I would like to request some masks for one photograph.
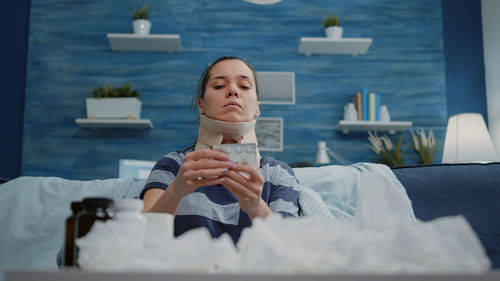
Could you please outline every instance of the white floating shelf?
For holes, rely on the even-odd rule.
[[[134,34],[120,34],[108,33],[107,37],[112,50],[115,51],[132,51],[155,52],[169,52],[167,53],[177,52],[181,51],[180,35],[176,34],[150,34],[146,35]]]
[[[83,128],[98,129],[102,128],[107,129],[113,128],[128,129],[149,129],[153,128],[152,122],[148,119],[131,120],[125,119],[98,119],[76,118],[75,123],[79,125]]]
[[[383,131],[388,132],[391,134],[395,134],[396,131],[402,131],[413,125],[411,121],[392,121],[388,122],[374,121],[349,121],[341,120],[338,124],[337,129],[341,131],[346,134],[350,131],[375,131],[379,132]]]
[[[300,54],[304,54],[309,57],[312,54],[340,54],[347,55],[349,54],[354,56],[359,55],[365,54],[369,48],[372,42],[372,38],[348,38],[334,39],[323,37],[301,37],[298,52]]]

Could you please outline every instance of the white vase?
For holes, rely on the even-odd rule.
[[[134,34],[146,35],[150,33],[151,26],[151,22],[149,20],[139,19],[133,21],[133,26]]]
[[[327,38],[336,39],[341,39],[342,37],[343,32],[343,28],[339,26],[330,26],[326,28],[325,29],[325,34]]]
[[[348,103],[344,108],[344,120],[347,121],[356,121],[357,119],[357,112],[355,108],[354,103]]]
[[[389,113],[386,105],[381,105],[379,109],[380,110],[379,117],[381,122],[390,122],[390,115]]]
[[[140,119],[142,103],[138,98],[86,98],[87,118],[92,119]]]

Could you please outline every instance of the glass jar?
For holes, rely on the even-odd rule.
[[[84,208],[76,217],[76,238],[84,237],[90,230],[95,221],[106,221],[113,218],[113,200],[108,198],[85,198],[83,201]],[[77,265],[78,247],[76,247],[74,260]]]
[[[75,201],[71,203],[72,216],[71,214],[66,220],[65,242],[64,255],[63,260],[64,258],[64,266],[74,266],[75,264],[74,256],[75,252],[75,233],[76,227],[75,223],[76,221],[76,217],[83,209],[83,202]]]

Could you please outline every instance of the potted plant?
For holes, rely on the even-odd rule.
[[[134,34],[146,35],[150,33],[151,26],[151,22],[149,21],[149,17],[148,6],[144,5],[139,9],[135,8],[134,10],[133,17],[133,26]]]
[[[139,98],[139,91],[131,89],[130,85],[126,83],[120,87],[104,86],[95,87],[91,93],[91,98],[86,98],[87,118],[92,119],[140,119],[142,103]]]
[[[372,132],[368,131],[369,137],[368,139],[371,144],[367,146],[380,157],[382,163],[391,167],[404,165],[404,156],[406,148],[407,147],[402,145],[403,140],[403,136],[401,135],[398,140],[396,146],[394,146],[390,138],[386,135],[379,137],[376,132]]]
[[[429,132],[427,137],[423,129],[414,133],[414,131],[410,129],[411,134],[413,139],[413,146],[414,150],[418,153],[420,160],[420,164],[433,164],[435,160],[436,154],[436,142],[433,133],[432,128]]]
[[[325,27],[325,33],[326,37],[334,39],[341,39],[342,37],[343,29],[340,25],[340,23],[339,18],[335,15],[331,14],[326,16],[326,18],[323,22],[323,26]]]

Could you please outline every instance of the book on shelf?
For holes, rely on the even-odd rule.
[[[355,97],[354,100],[355,107],[357,112],[357,121],[359,121],[363,120],[362,111],[362,96],[361,92],[358,92]]]
[[[357,113],[357,121],[380,121],[380,95],[373,92],[368,92],[368,89],[364,88],[354,96],[353,100]]]
[[[375,92],[374,94],[373,92],[369,94],[368,105],[368,121],[375,121]]]
[[[368,89],[364,88],[363,87],[361,94],[362,92],[362,120],[364,121],[368,120]]]

